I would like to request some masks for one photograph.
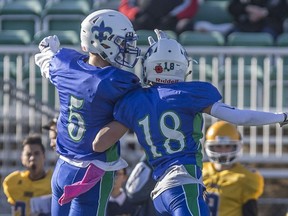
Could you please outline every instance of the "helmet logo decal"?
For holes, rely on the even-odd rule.
[[[105,24],[103,20],[100,24],[100,26],[93,26],[91,30],[93,34],[93,32],[99,32],[95,34],[95,38],[99,40],[101,43],[102,41],[107,39],[109,35],[111,35],[113,31],[111,27],[105,27]]]
[[[158,63],[154,68],[155,72],[158,73],[163,73],[161,72],[165,71],[169,72],[174,70],[175,68],[175,64],[172,62],[168,63],[170,62],[164,62],[164,69],[163,66],[162,67],[161,63]]]
[[[163,71],[163,66],[162,68],[161,64],[159,64],[155,66],[154,69],[156,73],[162,73]]]

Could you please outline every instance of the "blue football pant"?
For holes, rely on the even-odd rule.
[[[203,186],[199,184],[186,184],[182,185],[168,189],[161,193],[153,202],[156,209],[160,214],[162,216],[172,216],[170,215],[177,216],[209,216],[209,209],[207,205],[204,200],[203,193]]]
[[[95,186],[85,193],[80,195],[72,200],[72,201],[62,206],[58,203],[58,199],[62,196],[65,185],[70,185],[81,180],[83,178],[87,168],[82,168],[76,167],[60,159],[58,159],[52,178],[52,203],[51,210],[52,216],[105,216],[107,203],[111,192],[113,187],[114,176],[114,172],[106,172],[102,178]]]

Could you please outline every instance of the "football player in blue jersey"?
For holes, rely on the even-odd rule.
[[[235,124],[248,125],[260,125],[278,123],[282,126],[287,123],[287,113],[278,114],[253,110],[240,110],[220,102],[221,96],[217,89],[210,83],[197,81],[189,82],[184,81],[189,62],[185,49],[176,41],[168,38],[160,30],[155,30],[158,39],[157,43],[149,36],[150,47],[144,57],[143,69],[147,82],[152,86],[130,92],[116,103],[114,111],[114,117],[116,121],[110,123],[100,130],[93,143],[93,149],[97,152],[104,151],[115,143],[129,128],[135,132],[139,142],[145,150],[147,158],[154,170],[153,175],[157,183],[151,194],[155,207],[161,215],[188,216],[209,216],[209,210],[203,199],[204,186],[202,179],[202,146],[200,140],[203,136],[202,130],[203,122],[202,113],[206,113],[223,120],[229,121]]]
[[[122,67],[133,68],[140,53],[139,49],[136,45],[137,37],[130,21],[124,15],[117,11],[105,9],[93,12],[84,19],[81,25],[81,46],[86,55],[74,50],[65,48],[59,49],[60,44],[56,35],[43,38],[39,45],[40,53],[35,55],[35,62],[41,69],[42,76],[48,78],[58,91],[60,102],[60,113],[57,123],[58,132],[56,150],[60,156],[55,168],[52,180],[52,190],[53,194],[52,205],[52,215],[93,215],[104,216],[106,211],[106,204],[113,186],[114,172],[128,165],[120,156],[119,145],[116,145],[104,152],[98,153],[94,151],[91,145],[98,131],[106,124],[113,120],[113,109],[116,101],[130,90],[141,87],[139,78],[132,73],[121,69]]]

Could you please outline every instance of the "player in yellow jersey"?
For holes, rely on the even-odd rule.
[[[203,164],[203,179],[207,192],[207,201],[211,212],[209,216],[257,216],[257,199],[263,194],[264,179],[257,171],[248,169],[238,162],[235,162],[242,148],[242,141],[241,136],[236,127],[233,125],[224,121],[218,121],[209,127],[206,134],[206,139],[204,147],[207,155],[210,161]]]
[[[12,214],[15,215],[27,216],[41,214],[42,215],[49,214],[51,210],[51,190],[51,184],[52,170],[45,171],[44,165],[45,161],[45,149],[42,143],[40,136],[36,134],[28,136],[23,142],[22,147],[21,161],[26,170],[22,171],[15,171],[10,174],[5,178],[3,182],[3,186],[4,192],[7,197],[8,203],[12,205]]]

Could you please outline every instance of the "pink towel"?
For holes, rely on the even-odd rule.
[[[102,177],[104,175],[105,171],[99,168],[93,164],[90,164],[87,169],[85,174],[82,180],[74,183],[72,185],[68,185],[64,187],[64,192],[63,194],[58,201],[59,204],[61,205],[65,204],[69,202],[74,198],[86,192],[96,185]]]

